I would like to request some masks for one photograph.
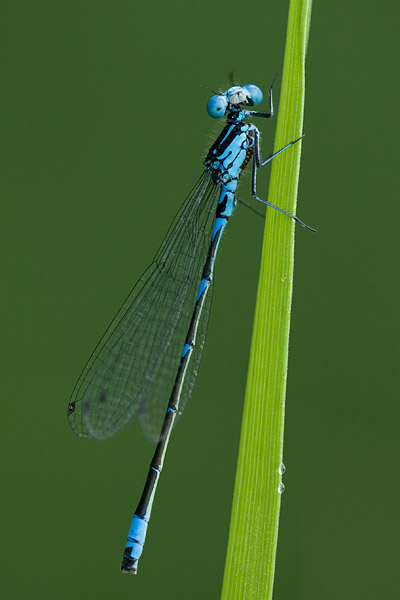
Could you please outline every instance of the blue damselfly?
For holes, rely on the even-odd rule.
[[[310,229],[296,217],[258,197],[256,190],[256,171],[302,138],[292,141],[263,161],[260,152],[260,135],[257,127],[245,121],[250,117],[269,118],[273,116],[272,84],[269,90],[269,112],[257,112],[245,108],[259,104],[263,97],[260,88],[254,85],[234,86],[210,99],[207,106],[208,114],[215,119],[227,115],[227,123],[207,154],[204,172],[179,211],[153,261],[126,299],[87,363],[74,389],[68,408],[69,421],[75,433],[84,438],[107,438],[124,428],[136,412],[145,435],[157,443],[143,492],[133,518],[120,568],[126,572],[136,573],[138,561],[142,551],[157,485],[173,425],[189,398],[195,381],[204,344],[211,299],[209,291],[212,281],[215,259],[222,234],[236,204],[235,193],[242,170],[252,160],[251,192],[253,197],[281,212]]]

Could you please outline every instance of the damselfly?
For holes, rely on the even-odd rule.
[[[136,412],[146,437],[158,441],[141,498],[134,514],[121,564],[122,571],[136,573],[138,560],[141,555],[156,489],[172,428],[191,394],[203,349],[211,302],[210,290],[217,251],[222,234],[236,204],[235,191],[242,171],[252,158],[251,192],[253,197],[283,213],[306,227],[298,218],[258,197],[256,190],[256,171],[302,138],[294,140],[263,161],[260,152],[260,135],[257,127],[245,121],[250,117],[269,118],[273,116],[272,84],[269,90],[269,112],[257,112],[244,108],[259,104],[264,96],[256,85],[234,86],[210,99],[207,106],[208,114],[214,118],[227,117],[227,123],[208,153],[204,163],[205,170],[180,210],[152,263],[139,280],[115,317],[84,368],[74,389],[68,408],[69,421],[75,433],[84,438],[106,438],[125,428]]]

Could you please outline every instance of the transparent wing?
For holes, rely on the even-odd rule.
[[[219,190],[212,181],[209,173],[205,171],[176,216],[153,262],[140,279],[129,295],[106,331],[82,372],[73,391],[68,409],[70,424],[75,433],[82,437],[106,438],[123,429],[137,412],[144,433],[151,439],[157,439],[164,416],[168,399],[172,389],[195,301],[203,267],[207,253]]]
[[[179,409],[175,418],[174,427],[176,425],[192,393],[199,368],[207,331],[211,305],[213,284],[211,283],[208,289],[201,314],[199,320],[195,345],[192,352],[186,371],[179,402]],[[139,421],[142,429],[147,438],[153,441],[158,441],[162,423],[165,416],[166,407],[169,396],[166,399],[164,390],[158,386],[146,399],[145,411],[139,413]],[[181,345],[177,351],[179,359],[174,370],[173,381],[177,373],[180,358],[182,353],[183,345]],[[191,307],[191,312],[193,312],[196,298],[194,296]],[[197,297],[198,286],[196,286],[196,295]],[[186,337],[187,329],[184,333]],[[169,391],[171,392],[172,386]]]

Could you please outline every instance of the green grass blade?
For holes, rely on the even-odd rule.
[[[272,209],[268,209],[252,340],[238,462],[222,595],[223,600],[271,599],[272,595],[281,494],[277,491],[282,479],[279,470],[283,454],[283,432],[294,258],[294,224],[292,220]],[[275,151],[302,134],[304,105],[305,77],[304,67],[311,12],[311,0],[291,0],[290,4],[281,94],[275,144]],[[273,160],[270,185],[269,201],[294,215],[296,205],[301,147],[301,141]]]

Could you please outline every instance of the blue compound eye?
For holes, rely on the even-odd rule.
[[[261,103],[263,99],[263,94],[261,90],[258,86],[251,84],[247,84],[242,87],[249,93],[252,102],[254,106],[255,105]]]
[[[228,101],[226,97],[222,95],[216,95],[211,97],[207,104],[207,111],[210,117],[215,118],[219,118],[225,115],[226,109],[228,105]]]

